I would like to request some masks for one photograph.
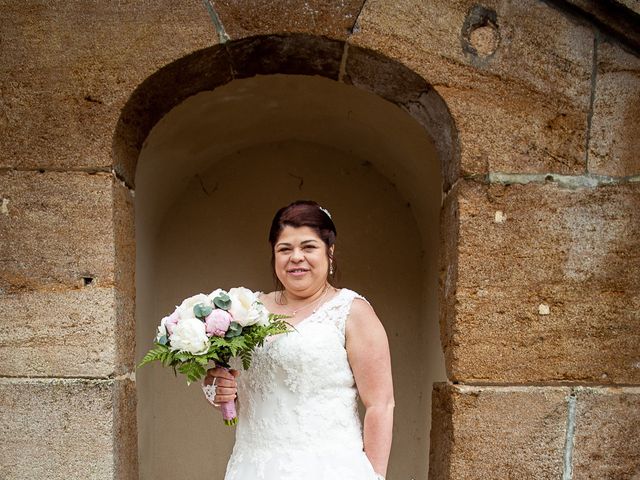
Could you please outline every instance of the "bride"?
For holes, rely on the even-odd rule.
[[[239,370],[209,369],[204,384],[217,386],[213,405],[238,398],[239,420],[234,448],[228,463],[225,480],[367,480],[384,479],[391,445],[394,401],[388,341],[384,328],[369,303],[353,290],[332,287],[336,266],[334,255],[336,229],[328,211],[311,201],[297,201],[279,210],[273,220],[269,237],[272,248],[272,261],[277,287],[273,293],[261,293],[260,299],[271,312],[289,315],[288,322],[296,328],[293,332],[268,338],[264,345],[255,351],[251,367],[240,374]],[[358,395],[366,408],[362,426],[357,409]]]

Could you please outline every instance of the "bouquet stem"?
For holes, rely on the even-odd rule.
[[[220,404],[221,411],[225,425],[232,426],[237,424],[238,420],[235,404],[235,401],[229,401]]]
[[[221,403],[220,406],[223,418],[225,425],[232,426],[238,424],[238,418],[236,409],[235,400],[230,401]],[[231,370],[226,366],[218,365],[226,371],[228,372]]]

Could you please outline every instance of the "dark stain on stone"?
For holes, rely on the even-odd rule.
[[[104,104],[104,102],[90,95],[86,95],[84,98],[84,100],[88,101],[88,102],[100,104]]]
[[[477,59],[484,60],[493,56],[497,48],[497,44],[489,51],[479,51],[477,43],[472,38],[473,32],[482,28],[491,29],[497,37],[496,42],[499,42],[499,33],[497,15],[496,11],[492,9],[476,3],[468,12],[462,27],[461,36],[461,42],[463,51],[473,59]]]

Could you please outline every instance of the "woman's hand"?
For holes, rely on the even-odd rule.
[[[206,385],[216,384],[216,395],[211,401],[216,408],[222,403],[234,401],[237,396],[237,383],[235,379],[240,373],[239,371],[233,369],[227,370],[221,367],[216,367],[207,370],[207,374],[203,382]]]

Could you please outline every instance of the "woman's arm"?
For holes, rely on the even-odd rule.
[[[366,409],[363,430],[365,452],[376,472],[385,477],[386,473],[392,438],[394,399],[389,347],[386,333],[383,326],[371,306],[361,299],[354,299],[346,325],[346,347],[350,364],[354,375],[359,394]]]

